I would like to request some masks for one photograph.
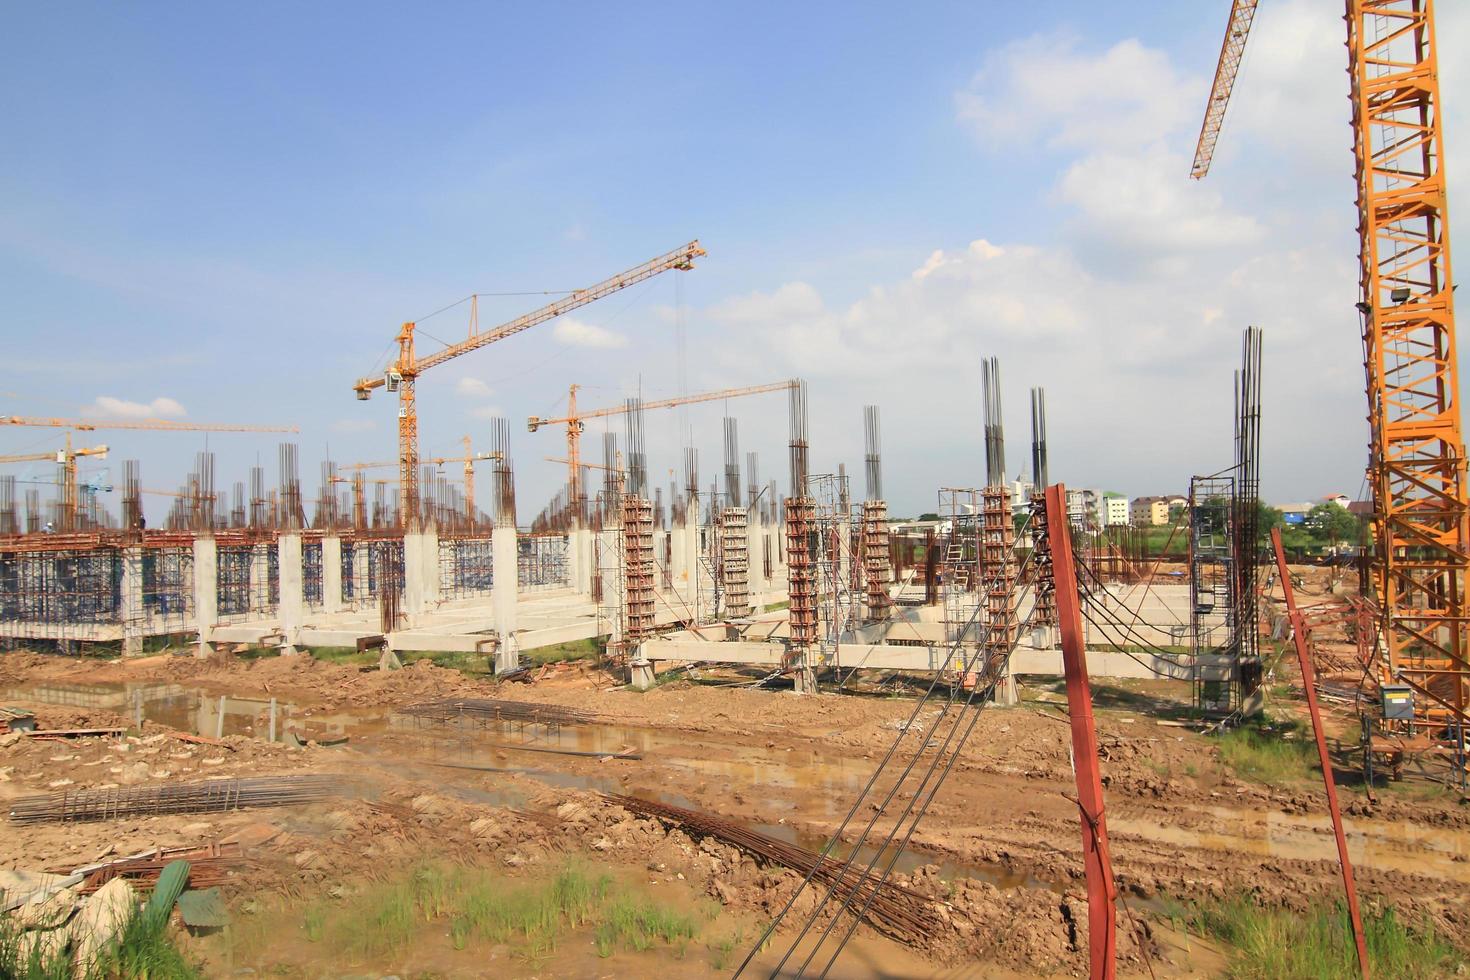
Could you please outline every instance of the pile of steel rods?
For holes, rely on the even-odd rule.
[[[889,882],[880,883],[863,875],[859,869],[793,844],[769,836],[707,813],[621,795],[603,794],[603,798],[636,813],[656,817],[699,835],[712,837],[732,845],[761,860],[785,866],[835,888],[839,897],[845,897],[857,883],[857,908],[866,905],[865,920],[890,937],[910,945],[915,944],[929,931],[928,897]]]
[[[169,785],[51,793],[17,798],[9,804],[9,819],[17,823],[93,821],[116,818],[175,813],[226,811],[248,807],[283,806],[318,801],[338,794],[342,783],[341,777],[326,775],[289,775],[246,779],[222,779]]]
[[[464,698],[445,698],[409,705],[400,709],[401,713],[413,716],[441,720],[463,717],[479,720],[561,724],[592,723],[596,717],[592,712],[555,705],[507,700]]]

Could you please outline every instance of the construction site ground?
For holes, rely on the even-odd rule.
[[[781,689],[753,689],[742,675],[707,671],[636,693],[590,662],[559,666],[530,683],[499,683],[423,662],[392,672],[296,656],[200,660],[183,651],[130,661],[85,660],[21,652],[0,655],[0,703],[34,710],[41,729],[123,726],[125,738],[0,738],[0,803],[24,794],[201,779],[310,772],[342,774],[350,787],[339,801],[287,808],[133,818],[91,823],[8,825],[0,840],[0,867],[30,870],[66,868],[151,847],[239,840],[247,853],[225,889],[235,920],[226,933],[184,940],[213,976],[249,970],[287,975],[540,976],[727,975],[797,884],[796,873],[758,864],[729,845],[691,837],[601,799],[614,792],[701,810],[817,850],[838,825],[913,708],[900,680],[859,693],[800,695]],[[1124,975],[1215,976],[1227,969],[1230,953],[1184,928],[1188,907],[1241,895],[1294,910],[1337,899],[1340,882],[1318,774],[1307,763],[1269,781],[1252,775],[1189,720],[1189,685],[1162,681],[1094,685],[1109,831],[1121,894],[1120,957]],[[1020,707],[988,709],[899,866],[898,882],[940,900],[932,932],[903,945],[864,925],[832,976],[1075,976],[1086,972],[1086,910],[1065,695],[1057,682],[1023,685]],[[674,907],[703,910],[693,941],[601,956],[591,935],[574,931],[551,949],[527,951],[512,944],[457,949],[443,922],[423,922],[410,944],[376,957],[323,949],[308,909],[350,908],[354,895],[431,863],[483,868],[519,881],[545,880],[572,860],[607,871],[624,887]],[[1338,772],[1360,892],[1370,909],[1386,904],[1470,951],[1470,813],[1452,790],[1419,778],[1379,787],[1371,802],[1355,772]],[[177,730],[210,737],[168,698],[146,702],[141,731],[129,711],[58,705],[55,691],[108,691],[161,685],[195,698],[276,699],[305,747],[266,742],[266,716],[229,717],[222,746],[180,740]],[[489,697],[571,707],[595,713],[596,722],[552,728],[505,724],[459,729],[400,715],[395,708],[442,697]],[[1280,723],[1302,716],[1282,677],[1267,710]],[[1355,743],[1356,717],[1339,708],[1331,721],[1341,740]],[[783,932],[758,957],[766,976],[785,946]],[[526,751],[529,747],[587,752],[582,756]]]

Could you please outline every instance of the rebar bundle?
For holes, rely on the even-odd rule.
[[[723,441],[725,474],[725,489],[728,507],[740,507],[741,501],[740,470],[738,444],[737,420],[728,416],[723,419]]]
[[[789,403],[790,442],[789,446],[790,484],[790,497],[801,498],[808,496],[808,458],[809,454],[807,408],[807,390],[805,381],[799,381],[790,389]]]
[[[1045,393],[1042,387],[1031,388],[1032,469],[1034,493],[1041,493],[1049,483],[1047,448],[1045,402]]]
[[[1259,550],[1259,446],[1261,413],[1262,331],[1256,327],[1247,327],[1243,339],[1243,361],[1241,370],[1235,375],[1235,461],[1236,471],[1234,508],[1235,512],[1236,596],[1237,606],[1235,618],[1240,633],[1238,647],[1241,658],[1254,658],[1260,653],[1256,628],[1257,590],[1256,585]]]
[[[880,450],[881,438],[879,410],[877,405],[866,405],[864,409],[865,477],[865,500],[872,501],[883,499]]]
[[[493,418],[491,422],[491,450],[499,456],[493,461],[492,474],[496,511],[495,522],[502,526],[515,527],[517,520],[514,477],[509,444],[509,424],[505,418]]]
[[[9,818],[13,823],[76,822],[176,813],[215,812],[252,807],[284,806],[323,800],[341,792],[341,777],[325,775],[291,775],[242,779],[223,779],[171,785],[74,791],[19,797],[9,804]]]
[[[998,486],[1005,482],[1004,440],[998,362],[998,358],[992,357],[982,361],[982,374],[983,416],[986,468],[986,486]]]
[[[749,507],[755,508],[760,494],[760,483],[758,473],[758,453],[754,451],[746,452],[746,463],[748,486]]]
[[[627,465],[628,473],[626,491],[631,496],[641,498],[647,495],[647,474],[644,432],[644,420],[643,403],[641,397],[626,398],[624,415],[627,450]]]
[[[655,817],[693,833],[716,838],[766,862],[782,865],[823,884],[834,887],[840,898],[854,894],[865,910],[864,918],[874,927],[898,941],[912,944],[922,939],[932,928],[929,899],[919,893],[888,882],[879,882],[850,864],[822,856],[798,845],[777,839],[708,813],[616,794],[604,794],[604,799],[641,815]]]

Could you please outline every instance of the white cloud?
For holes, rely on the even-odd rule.
[[[469,377],[465,377],[458,380],[455,387],[456,394],[462,397],[471,398],[480,398],[489,397],[492,393],[490,386],[480,379]]]
[[[377,424],[375,420],[366,418],[352,418],[350,419],[340,419],[331,423],[330,428],[333,432],[346,434],[367,432],[377,429]]]
[[[557,322],[553,332],[554,340],[563,345],[599,349],[611,349],[625,347],[628,342],[626,337],[603,328],[571,317],[564,317]]]
[[[1139,132],[1163,135],[1188,124],[1204,97],[1202,78],[1181,76],[1164,52],[1145,47],[1135,39],[1122,40],[1099,54],[1080,53],[1078,39],[1049,33],[1010,43],[988,57],[967,88],[954,96],[958,116],[985,149],[1004,154],[1037,142],[1053,149],[1104,148],[1127,149]]]
[[[147,403],[131,401],[110,396],[98,396],[93,403],[83,409],[83,414],[108,418],[130,419],[177,418],[187,414],[185,408],[173,398],[160,396]]]
[[[1264,327],[1267,362],[1263,471],[1266,493],[1301,497],[1324,480],[1357,486],[1364,454],[1361,358],[1352,306],[1356,293],[1350,153],[1344,116],[1346,82],[1341,42],[1320,43],[1314,31],[1334,18],[1301,0],[1286,0],[1272,9],[1285,29],[1249,63],[1242,82],[1269,90],[1230,115],[1215,172],[1204,182],[1187,179],[1208,78],[1181,70],[1164,52],[1128,40],[1094,53],[1070,38],[1035,38],[997,51],[956,100],[956,118],[991,151],[1025,156],[1021,194],[1039,164],[1050,181],[1033,209],[1036,238],[989,233],[963,248],[936,248],[857,300],[833,305],[813,282],[797,281],[719,304],[705,314],[731,338],[720,365],[772,377],[800,372],[812,379],[813,447],[824,438],[820,405],[882,404],[885,432],[903,431],[902,444],[886,449],[892,496],[931,501],[932,488],[980,478],[978,361],[991,354],[1000,356],[1012,441],[1009,470],[1021,470],[1026,454],[1025,387],[1047,388],[1053,477],[1135,493],[1185,489],[1190,474],[1216,470],[1231,460],[1232,378],[1245,325]],[[861,453],[855,418],[825,432],[837,460]]]

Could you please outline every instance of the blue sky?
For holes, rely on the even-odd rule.
[[[697,236],[711,253],[693,273],[662,277],[577,312],[575,329],[544,327],[439,367],[420,383],[424,455],[454,452],[464,432],[485,443],[491,414],[510,417],[525,521],[561,481],[556,434],[525,434],[524,417],[554,413],[571,382],[588,385],[583,405],[679,392],[676,323],[685,323],[689,391],[807,376],[811,386],[814,467],[861,472],[861,404],[883,408],[887,492],[898,514],[933,508],[935,487],[980,482],[978,358],[1001,358],[1014,472],[1026,455],[1026,388],[1048,387],[1053,477],[1134,494],[1173,491],[1229,462],[1230,379],[1244,325],[1266,329],[1265,493],[1281,501],[1359,490],[1364,459],[1360,354],[1353,321],[1354,239],[1340,8],[1323,0],[1264,3],[1214,174],[1200,185],[1184,177],[1229,4],[832,4],[670,8],[626,5],[465,5],[17,6],[6,12],[0,266],[11,368],[0,390],[0,414],[112,413],[299,425],[306,489],[315,492],[316,460],[392,459],[395,418],[387,398],[357,404],[350,382],[376,367],[397,326],[472,293],[581,287]],[[114,478],[123,458],[142,458],[147,487],[176,486],[203,437],[106,432]],[[785,405],[771,397],[729,403],[766,477],[785,481]],[[275,437],[213,436],[226,487],[259,458],[273,473]],[[654,482],[665,484],[682,439],[675,414],[648,420]],[[688,411],[707,483],[719,461],[719,405]],[[31,428],[0,433],[0,453],[56,446],[59,433]],[[521,295],[482,301],[481,324],[507,319],[544,301]],[[1470,39],[1470,14],[1441,4],[1441,46]],[[1451,188],[1467,184],[1455,138],[1467,107],[1449,104]],[[421,321],[423,333],[453,342],[467,326],[458,311]],[[1443,59],[1445,95],[1470,92],[1463,70]]]

